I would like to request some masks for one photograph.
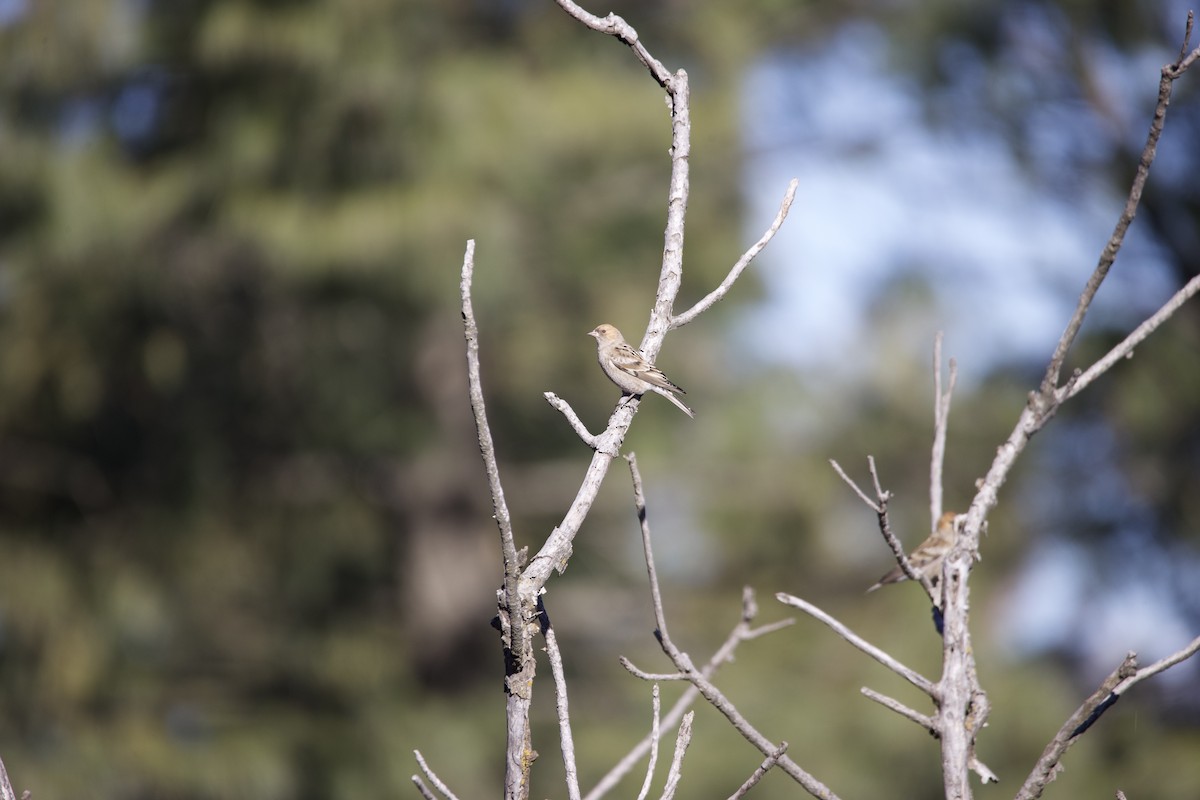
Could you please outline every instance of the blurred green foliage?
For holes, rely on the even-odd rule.
[[[596,429],[617,395],[596,369],[586,330],[607,319],[634,337],[647,316],[661,254],[670,129],[659,91],[623,47],[568,20],[553,4],[410,0],[98,0],[71,6],[29,1],[0,30],[0,751],[16,784],[40,797],[373,798],[408,792],[415,746],[464,797],[496,792],[503,748],[502,660],[490,620],[500,564],[465,394],[457,283],[465,239],[478,240],[475,302],[482,330],[485,389],[521,543],[536,546],[572,498],[588,454],[539,394],[556,390]],[[861,478],[869,451],[898,497],[895,522],[903,532],[922,529],[929,428],[927,366],[893,364],[868,385],[833,387],[766,370],[734,378],[712,365],[737,360],[720,337],[722,320],[756,291],[752,272],[714,313],[668,339],[661,363],[690,390],[706,423],[693,425],[650,397],[627,442],[642,458],[676,637],[703,659],[736,621],[742,582],[761,587],[765,621],[778,618],[770,592],[801,591],[930,676],[938,671],[938,642],[915,591],[872,606],[858,592],[888,565],[868,514],[825,467],[832,456]],[[856,696],[864,682],[892,692],[891,677],[804,622],[746,647],[720,675],[733,700],[770,735],[792,741],[792,755],[846,796],[939,794],[936,744]],[[820,34],[852,9],[702,1],[616,4],[666,64],[692,74],[695,147],[682,308],[709,291],[744,247],[736,111],[742,70],[760,52]],[[654,669],[656,654],[624,470],[615,468],[576,546],[575,560],[547,597],[566,654],[584,782],[588,786],[648,727],[648,689],[622,673],[618,652]],[[1200,778],[1181,755],[1197,742],[1135,705],[1115,710],[1073,755],[1062,796],[1103,796],[1120,777],[1131,796],[1194,797]],[[1012,785],[1085,691],[1048,666],[1006,663],[981,635],[980,659],[997,711],[980,755]],[[1021,404],[1029,376],[1003,372],[958,405],[947,502],[962,503]],[[1107,396],[1113,413],[1146,431],[1147,460],[1194,434],[1197,387],[1175,382],[1181,397],[1148,396],[1132,378]],[[709,709],[701,709],[685,788],[693,797],[733,791],[760,759]],[[1001,507],[979,591],[987,599],[1029,540],[1017,513]],[[551,698],[540,688],[535,795],[561,794]],[[1195,317],[1180,323],[1166,359],[1194,357]],[[1186,495],[1194,470],[1162,490],[1164,506]],[[756,792],[793,797],[794,788],[774,774]]]

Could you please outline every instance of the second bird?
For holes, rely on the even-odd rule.
[[[935,584],[940,581],[943,560],[955,543],[957,537],[956,512],[948,511],[942,515],[934,532],[908,556],[909,563],[916,571],[928,577]],[[868,593],[888,584],[900,582],[908,579],[901,566],[897,565],[867,590]]]
[[[628,344],[618,329],[609,324],[601,324],[588,334],[596,339],[598,360],[607,377],[628,395],[640,396],[649,391],[659,394],[669,400],[690,417],[694,417],[693,411],[676,397],[674,393],[687,393],[681,388],[672,382],[639,351]]]

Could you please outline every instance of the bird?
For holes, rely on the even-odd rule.
[[[694,419],[694,412],[673,394],[687,394],[684,390],[670,380],[646,358],[645,354],[629,345],[617,328],[606,323],[599,325],[587,334],[596,339],[598,361],[607,377],[626,394],[639,397],[648,391],[662,395],[690,417]]]
[[[955,523],[958,513],[949,510],[941,516],[933,533],[908,556],[909,564],[919,573],[927,576],[935,583],[940,579],[943,560],[954,544],[959,532]],[[898,563],[894,568],[884,575],[873,585],[867,589],[868,593],[874,591],[882,586],[903,581],[909,578]]]

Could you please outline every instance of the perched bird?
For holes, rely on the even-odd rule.
[[[942,563],[957,539],[957,528],[954,522],[958,514],[952,511],[947,511],[942,515],[934,532],[907,557],[914,570],[929,577],[931,581],[935,583],[940,580]],[[897,566],[888,572],[866,591],[871,592],[885,585],[900,582],[909,579],[898,563]]]
[[[676,397],[674,393],[686,394],[684,390],[672,382],[639,351],[628,344],[618,329],[609,324],[601,324],[588,334],[596,339],[598,360],[607,377],[627,395],[640,396],[649,391],[665,397],[690,417],[694,417],[693,411]]]

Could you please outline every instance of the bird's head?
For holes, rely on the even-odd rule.
[[[595,338],[598,342],[609,341],[613,341],[621,338],[620,332],[612,325],[605,323],[599,325],[587,334]]]

